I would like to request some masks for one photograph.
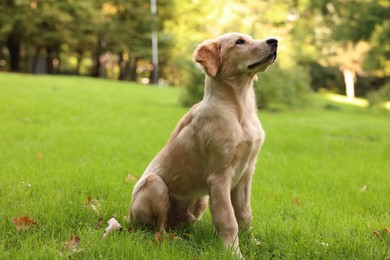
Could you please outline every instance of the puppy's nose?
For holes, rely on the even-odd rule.
[[[273,46],[277,46],[278,44],[278,40],[274,38],[269,38],[271,39],[267,39],[266,42],[268,44]]]

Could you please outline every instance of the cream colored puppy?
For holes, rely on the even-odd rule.
[[[239,33],[229,33],[212,40],[208,40],[199,45],[194,53],[194,60],[201,65],[206,75],[204,97],[202,101],[195,105],[191,109],[179,122],[166,145],[151,162],[134,188],[129,213],[132,220],[139,224],[154,225],[160,232],[166,227],[172,227],[199,219],[207,206],[208,198],[214,227],[221,236],[226,247],[231,248],[236,255],[241,256],[238,239],[238,227],[248,227],[252,219],[250,203],[251,186],[257,155],[264,140],[265,134],[257,117],[253,82],[257,72],[263,72],[277,57],[277,39],[253,40],[250,36]]]

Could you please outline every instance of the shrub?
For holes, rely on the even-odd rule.
[[[341,94],[345,94],[345,89],[343,76],[341,72],[335,67],[325,67],[317,63],[309,63],[309,72],[311,79],[310,83],[311,87],[314,91],[318,91],[320,89],[327,89],[334,93]]]
[[[310,77],[308,72],[303,66],[298,66],[292,71],[285,71],[275,64],[265,73],[258,73],[259,80],[253,84],[254,86],[257,98],[257,104],[259,108],[269,108],[270,105],[275,104],[281,104],[289,106],[298,106],[306,104],[308,95],[310,92],[309,82],[310,84]],[[182,105],[186,106],[190,106],[198,102],[203,98],[204,88],[204,74],[199,70],[191,69],[187,71],[186,83],[184,91],[180,99]]]
[[[383,87],[376,91],[372,91],[368,93],[366,97],[369,103],[369,106],[372,107],[383,108],[385,102],[390,101],[390,81],[383,86]]]
[[[379,91],[380,95],[381,96],[383,101],[390,101],[390,82],[386,83]]]
[[[314,91],[318,91],[321,89],[327,89],[334,93],[345,95],[345,85],[343,75],[341,71],[336,67],[325,67],[317,63],[309,63],[309,71],[311,79],[310,83],[311,87]],[[385,78],[367,75],[360,75],[356,75],[355,88],[355,95],[359,97],[365,97],[363,96],[373,95],[372,93],[380,88],[380,86],[383,86],[385,82]]]
[[[269,108],[272,104],[287,106],[301,106],[306,104],[308,100],[308,95],[310,92],[310,77],[307,69],[301,66],[297,66],[291,71],[284,70],[275,64],[265,73],[258,73],[259,79],[254,85],[257,98],[257,104],[259,108]]]
[[[355,95],[359,97],[364,97],[370,92],[379,90],[380,88],[384,86],[385,82],[385,78],[381,77],[369,76],[362,76],[358,75],[356,76],[355,87]]]
[[[180,103],[184,106],[189,107],[197,103],[203,98],[204,90],[204,85],[205,77],[201,70],[199,69],[194,68],[192,63],[192,68],[188,69],[182,73],[186,75],[183,78],[183,83],[185,86],[184,90],[181,96],[180,97]]]

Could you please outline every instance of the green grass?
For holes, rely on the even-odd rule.
[[[127,180],[127,175],[139,176],[152,158],[165,143],[178,120],[188,110],[178,105],[179,90],[170,88],[154,88],[128,83],[77,77],[17,75],[0,73],[0,259],[50,258],[159,259],[230,259],[213,230],[208,211],[200,222],[177,231],[175,240],[155,244],[153,232],[141,230],[111,234],[107,239],[101,239],[107,220],[113,216],[127,229],[128,224],[126,218],[134,182]],[[267,135],[266,141],[260,154],[252,188],[253,234],[262,244],[257,245],[250,241],[248,234],[240,234],[242,253],[248,259],[290,258],[295,259],[390,259],[390,234],[385,231],[390,225],[390,116],[388,112],[374,111],[337,104],[315,95],[312,107],[302,110],[271,112],[260,111],[259,115]],[[37,223],[26,230],[17,232],[11,220],[19,215],[32,217]],[[63,244],[73,236],[79,236],[80,242],[76,251],[66,251]],[[103,227],[96,229],[99,218],[103,218]],[[98,213],[87,204],[89,196]],[[379,237],[373,235],[378,229]]]

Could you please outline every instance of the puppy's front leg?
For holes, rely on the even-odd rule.
[[[252,179],[254,170],[254,166],[248,169],[231,193],[231,199],[235,214],[238,224],[241,229],[246,229],[250,231],[250,227],[252,220],[252,214],[250,202],[251,192]]]
[[[230,195],[231,176],[227,170],[226,173],[216,173],[211,175],[208,179],[208,186],[210,199],[210,208],[212,216],[213,223],[216,230],[222,237],[224,244],[227,249],[231,248],[236,256],[241,257],[239,246],[238,237],[238,225],[234,214],[234,210],[232,206]]]
[[[251,225],[252,219],[252,212],[250,203],[251,191],[252,180],[254,171],[254,162],[252,165],[242,177],[240,181],[232,191],[231,196],[232,203],[237,221],[240,228],[249,233],[251,239],[254,244],[259,245],[260,243],[254,236]]]

